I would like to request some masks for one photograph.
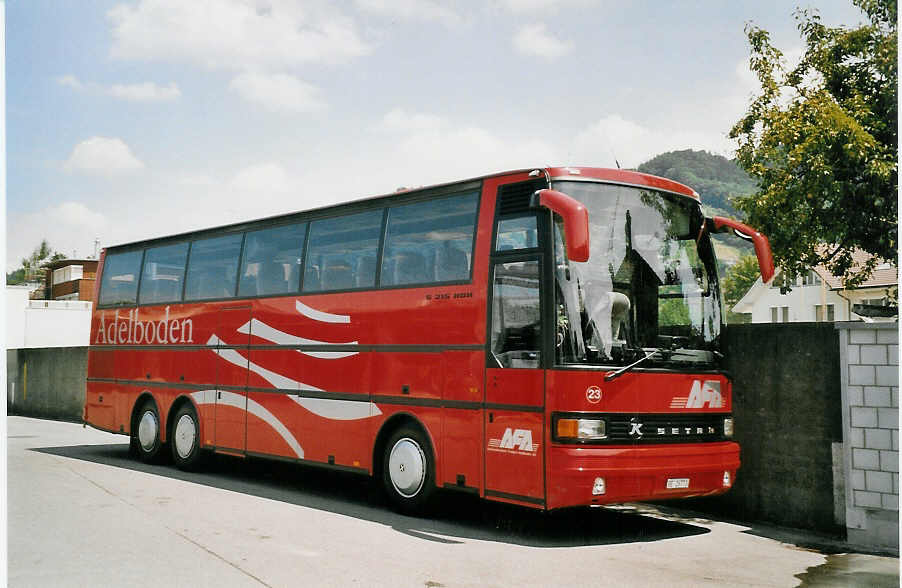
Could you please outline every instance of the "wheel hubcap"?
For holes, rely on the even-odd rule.
[[[403,438],[396,442],[390,453],[389,460],[389,473],[391,481],[396,491],[401,495],[407,498],[415,496],[421,489],[425,478],[426,464],[426,457],[419,444],[409,438]]]
[[[174,441],[176,450],[179,456],[184,459],[188,457],[194,448],[196,439],[196,429],[195,422],[191,415],[185,414],[179,418],[176,424],[174,435]]]
[[[144,450],[149,451],[153,449],[158,438],[158,433],[159,429],[157,417],[152,411],[149,410],[144,412],[139,422],[138,431],[138,439],[140,444]]]

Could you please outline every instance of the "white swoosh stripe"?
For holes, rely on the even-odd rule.
[[[250,334],[277,344],[288,345],[356,345],[357,341],[346,343],[334,343],[308,339],[286,333],[272,327],[256,319],[252,320],[238,328],[238,333]],[[300,353],[313,357],[323,359],[334,359],[352,356],[359,352],[354,351],[350,352],[308,351],[296,350]]]
[[[303,315],[311,319],[319,322],[336,323],[350,323],[350,315],[339,315],[327,313],[317,310],[305,305],[299,301],[296,301],[296,310]]]
[[[286,442],[300,459],[304,457],[304,451],[296,439],[280,420],[276,418],[269,410],[253,400],[242,395],[227,391],[211,390],[201,390],[190,394],[198,405],[219,403],[237,408],[253,414],[271,426]],[[205,392],[218,392],[221,396],[216,400],[205,400]],[[216,399],[216,393],[212,396]]]
[[[234,349],[214,349],[212,351],[227,361],[237,366],[245,368],[259,375],[275,387],[283,389],[293,389],[313,391],[323,391],[320,389],[291,379],[266,369],[250,361],[239,353]],[[206,345],[228,344],[220,340],[216,335],[212,335]]]
[[[325,418],[336,420],[355,420],[383,414],[378,406],[371,402],[365,402],[331,399],[308,398],[291,396],[294,401],[311,412]],[[275,387],[283,389],[295,389],[303,391],[324,391],[301,382],[296,381],[268,370],[252,362],[233,349],[210,349],[225,360],[239,367],[245,368],[259,375]],[[208,341],[207,345],[228,344],[220,340],[214,333]]]
[[[355,420],[383,414],[375,403],[342,400],[298,397],[292,395],[293,400],[306,409],[322,417],[334,420]]]

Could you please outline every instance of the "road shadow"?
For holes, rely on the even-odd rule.
[[[480,500],[474,496],[452,491],[439,491],[434,509],[427,517],[419,518],[404,516],[391,510],[375,483],[365,476],[322,468],[260,459],[244,459],[221,455],[213,455],[199,472],[184,472],[170,465],[144,464],[130,457],[127,444],[116,445],[104,444],[37,448],[30,449],[37,452],[151,474],[353,517],[389,526],[400,533],[424,540],[449,544],[461,543],[465,540],[481,540],[537,547],[564,547],[608,545],[665,540],[708,533],[708,528],[675,520],[675,516],[661,517],[630,507],[606,508],[572,508],[546,513],[526,508]]]

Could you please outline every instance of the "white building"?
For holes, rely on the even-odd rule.
[[[92,308],[92,301],[81,301],[29,300],[30,286],[7,286],[5,294],[6,304],[6,349],[15,349],[57,347],[77,347],[89,345]]]
[[[822,266],[818,266],[800,276],[792,277],[779,273],[767,284],[763,284],[760,277],[732,309],[734,313],[751,313],[753,323],[843,321],[862,320],[867,322],[885,320],[897,320],[895,316],[888,317],[879,315],[894,314],[886,309],[891,298],[894,306],[898,283],[898,269],[888,264],[882,264],[877,266],[871,277],[856,288],[845,289],[840,277],[833,275]],[[857,261],[861,263],[867,258],[865,254],[856,254]],[[786,286],[792,286],[788,292]]]

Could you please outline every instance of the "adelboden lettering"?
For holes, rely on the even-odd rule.
[[[95,344],[138,344],[145,343],[149,344],[158,343],[162,344],[177,343],[193,343],[193,321],[189,318],[178,320],[169,320],[170,306],[164,308],[164,318],[159,321],[151,321],[141,322],[140,317],[140,309],[133,309],[128,312],[127,319],[120,316],[120,311],[116,309],[112,322],[106,323],[106,313],[102,313],[100,317],[100,323],[95,340]]]

